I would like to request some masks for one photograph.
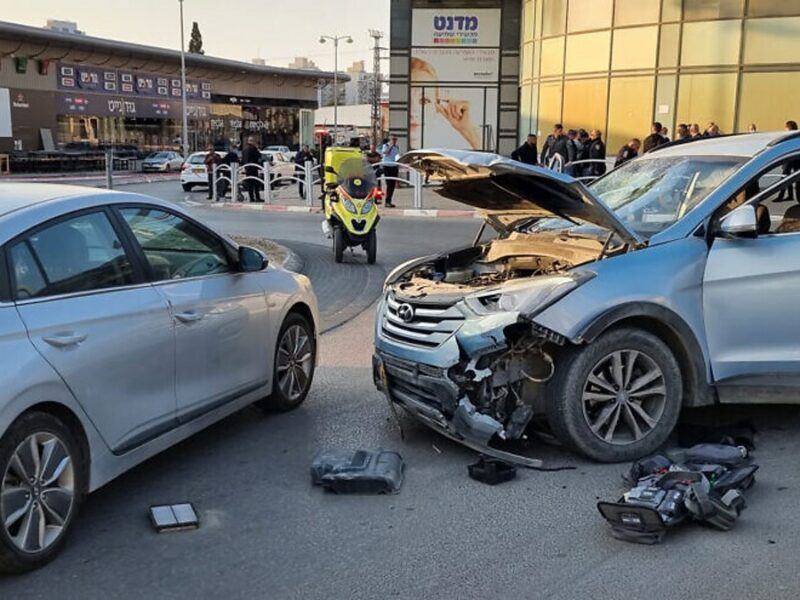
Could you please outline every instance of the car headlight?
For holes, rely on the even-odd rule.
[[[345,199],[343,202],[345,209],[349,212],[354,214],[358,214],[358,211],[355,206],[353,202],[349,199]]]
[[[373,202],[372,200],[368,200],[363,206],[361,210],[361,214],[366,214],[370,212],[372,210],[373,206]]]
[[[518,312],[525,315],[531,316],[542,311],[556,302],[581,285],[595,277],[595,273],[585,271],[560,275],[535,277],[530,279],[513,281],[489,290],[485,290],[464,298],[465,302],[470,309],[479,314],[487,314],[497,312]]]

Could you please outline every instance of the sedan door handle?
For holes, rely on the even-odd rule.
[[[77,345],[86,340],[88,336],[88,334],[70,332],[68,333],[62,333],[51,336],[44,337],[43,340],[54,347],[61,348]]]
[[[204,315],[194,310],[180,313],[176,313],[175,316],[178,320],[184,323],[189,323],[198,321],[202,319]]]

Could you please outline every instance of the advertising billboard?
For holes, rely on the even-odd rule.
[[[412,19],[412,46],[453,47],[499,47],[500,36],[501,9],[474,9],[466,8],[414,9]]]
[[[500,73],[500,43],[501,9],[477,9],[465,8],[414,9],[412,13],[412,28],[409,77],[410,89],[409,124],[409,144],[410,148],[435,147],[475,150],[494,150],[497,146],[498,100]]]

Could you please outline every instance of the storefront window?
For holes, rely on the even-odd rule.
[[[520,136],[524,136],[526,132],[531,130],[531,123],[532,91],[530,83],[520,87],[520,101],[519,124],[519,128]]]
[[[608,71],[611,32],[609,31],[567,36],[567,43],[565,73],[574,73],[604,71]]]
[[[661,18],[661,22],[671,22],[680,21],[682,16],[682,0],[663,0]]]
[[[612,20],[612,0],[570,0],[568,12],[568,31],[571,32],[610,28]]]
[[[521,39],[523,43],[530,41],[534,38],[534,12],[535,6],[533,0],[526,0],[523,6],[522,32]]]
[[[795,0],[749,0],[747,7],[748,16],[785,16],[800,15],[800,3]]]
[[[562,87],[559,81],[554,83],[544,83],[540,85],[539,104],[539,127],[540,135],[543,137],[551,133],[553,128],[554,124],[561,122]]]
[[[743,0],[688,0],[684,2],[684,19],[690,21],[712,19],[720,19],[740,17],[742,14],[743,4]]]
[[[565,127],[574,129],[583,128],[588,131],[594,127],[605,131],[605,123],[608,92],[608,78],[580,80],[566,82],[564,88],[563,113],[563,119]]]
[[[681,62],[682,66],[695,66],[737,64],[739,60],[741,29],[741,20],[728,20],[726,21],[712,21],[684,24],[683,28]]]
[[[703,129],[711,120],[718,125],[723,133],[731,133],[733,125],[736,85],[736,73],[726,73],[724,74],[700,74],[684,75],[679,78],[678,107],[676,117],[679,122],[692,123],[698,123]]]
[[[656,61],[656,50],[658,39],[658,26],[653,26],[623,29],[619,29],[614,31],[612,66],[612,70],[637,69],[652,69]]]
[[[659,19],[660,4],[660,0],[616,0],[615,7],[615,27],[631,25],[657,23]]]
[[[558,75],[563,72],[564,50],[564,37],[552,38],[543,40],[541,46],[541,76],[546,77],[552,75]]]
[[[680,24],[668,24],[661,26],[660,46],[658,64],[659,67],[676,67],[678,63],[679,42],[680,32]]]
[[[742,77],[737,127],[739,131],[746,131],[749,124],[754,123],[760,131],[774,131],[783,130],[786,120],[798,120],[798,105],[797,100],[800,96],[800,77],[788,77],[786,73],[744,73]]]
[[[543,3],[543,24],[542,35],[545,36],[559,35],[565,33],[565,28],[567,5],[567,0],[541,0]]]
[[[634,137],[641,139],[649,133],[653,115],[654,77],[611,78],[609,100],[607,145],[609,154],[613,156],[624,144]]]
[[[786,18],[752,19],[746,20],[745,31],[745,51],[744,62],[748,64],[769,63],[794,63],[800,61],[800,17],[788,17]]]

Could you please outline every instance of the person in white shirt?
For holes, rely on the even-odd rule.
[[[396,179],[387,179],[397,177],[399,173],[399,167],[392,165],[385,165],[383,169],[383,173],[386,178],[386,195],[385,206],[391,208],[395,207],[392,201],[396,185]],[[389,142],[383,145],[382,150],[383,161],[387,163],[392,163],[397,161],[401,153],[397,143],[398,139],[396,135],[392,135]]]

